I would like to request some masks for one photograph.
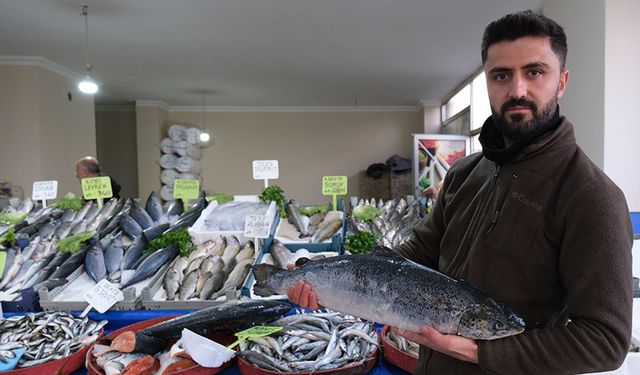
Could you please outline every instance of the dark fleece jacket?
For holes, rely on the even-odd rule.
[[[422,347],[415,374],[569,374],[611,370],[620,366],[629,348],[632,314],[631,248],[634,238],[624,194],[584,153],[576,143],[572,124],[559,117],[557,125],[533,139],[510,157],[495,162],[480,154],[474,154],[457,161],[447,173],[442,190],[430,214],[415,230],[415,238],[395,250],[408,258],[479,287],[512,308],[525,320],[528,329],[522,334],[492,341],[478,341],[479,365],[468,363]],[[491,133],[492,122],[488,120],[482,131]]]

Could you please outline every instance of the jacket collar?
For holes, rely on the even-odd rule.
[[[492,115],[487,119],[482,127],[479,139],[483,147],[483,155],[488,159],[500,165],[530,157],[558,142],[575,144],[575,139],[573,133],[573,127],[564,117],[560,117],[558,107],[552,120],[546,125],[541,127],[527,137],[516,142],[510,148],[505,148],[502,135],[495,126]]]

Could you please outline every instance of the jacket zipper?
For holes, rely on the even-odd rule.
[[[508,189],[506,185],[504,190],[496,202],[496,207],[491,217],[490,221],[490,225],[486,233],[490,233],[494,228],[498,222],[507,195]],[[498,165],[494,174],[492,184],[492,188],[495,188],[495,184],[498,176],[500,172],[500,166]]]

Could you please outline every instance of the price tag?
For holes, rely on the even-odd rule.
[[[4,270],[5,262],[6,264],[7,252],[5,251],[0,251],[0,278],[2,278]]]
[[[111,180],[109,176],[102,176],[100,177],[84,178],[81,180],[84,199],[89,200],[96,199],[109,198],[113,196],[111,185]]]
[[[253,177],[255,180],[274,179],[279,179],[279,167],[278,160],[253,160]]]
[[[280,331],[285,327],[281,326],[255,326],[240,332],[234,333],[238,340],[226,347],[232,348],[242,341],[246,340],[250,338],[259,338],[263,337],[268,336],[276,332]]]
[[[188,201],[191,199],[196,199],[199,197],[200,187],[200,181],[196,179],[174,179],[173,195],[174,199],[182,199],[185,207],[185,212],[188,208]]]
[[[347,183],[348,179],[347,176],[323,176],[322,185],[322,195],[347,195]]]
[[[49,180],[47,181],[34,181],[33,185],[32,194],[32,200],[49,200],[57,198],[58,180]]]
[[[118,285],[110,283],[107,279],[103,279],[84,295],[84,299],[89,305],[82,314],[81,316],[85,316],[92,307],[96,309],[100,313],[104,313],[119,301],[123,300],[124,296],[122,292],[118,287]]]
[[[245,223],[244,232],[245,237],[261,238],[265,238],[269,237],[271,225],[271,218],[265,215],[247,215],[245,219]]]

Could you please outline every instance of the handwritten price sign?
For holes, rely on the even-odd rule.
[[[82,185],[83,195],[86,200],[98,199],[105,198],[109,198],[113,196],[110,177],[106,176],[99,177],[87,178],[82,179]]]
[[[32,200],[48,200],[57,198],[58,180],[49,180],[47,181],[34,181],[33,185],[32,194]]]
[[[270,227],[271,229],[271,222],[270,217],[263,215],[248,215],[245,219],[245,224],[244,233],[245,237],[261,238],[265,238],[269,237]]]
[[[347,176],[323,176],[322,185],[322,195],[347,195],[347,183],[348,179]]]
[[[175,179],[174,184],[173,195],[175,199],[181,198],[185,201],[198,198],[199,194],[200,186],[200,181],[195,179]]]
[[[124,300],[124,295],[117,285],[111,283],[105,279],[103,279],[84,295],[84,298],[91,307],[95,308],[98,312],[103,313],[108,310],[119,301]]]
[[[253,160],[253,178],[256,180],[275,179],[279,179],[279,167],[278,160]]]

